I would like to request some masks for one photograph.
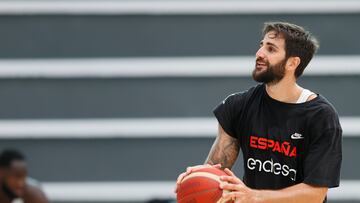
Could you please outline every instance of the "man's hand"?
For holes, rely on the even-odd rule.
[[[248,187],[237,177],[235,175],[232,171],[227,168],[224,171],[229,175],[227,176],[222,176],[221,175],[220,180],[225,181],[219,185],[221,189],[231,191],[229,192],[224,192],[223,194],[223,198],[235,200],[235,203],[255,203],[256,201],[256,190],[254,190]]]
[[[177,179],[176,185],[175,192],[177,192],[177,189],[182,181],[186,176],[190,174],[196,169],[204,168],[209,167],[221,168],[221,164],[209,165],[211,164],[206,164],[204,165],[199,165],[195,166],[187,167],[186,171],[180,174]]]
[[[234,202],[236,203],[290,203],[294,202],[299,203],[322,203],[326,195],[328,188],[322,187],[312,186],[304,183],[300,183],[292,186],[277,190],[260,190],[252,189],[248,187],[228,169],[223,170],[229,175],[227,176],[221,176],[220,180],[224,181],[220,186],[222,189],[230,191],[229,193],[224,192],[223,195],[224,198],[230,198],[236,201]]]

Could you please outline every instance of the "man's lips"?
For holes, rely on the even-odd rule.
[[[264,62],[256,61],[256,68],[258,69],[262,69],[267,67],[267,64]]]
[[[24,193],[24,188],[16,188],[14,191],[14,193],[18,196],[22,196]]]

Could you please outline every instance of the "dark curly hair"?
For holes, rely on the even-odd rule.
[[[300,63],[295,72],[296,79],[302,75],[304,70],[316,52],[319,47],[319,43],[317,39],[308,31],[306,31],[303,27],[293,24],[285,22],[265,22],[263,30],[263,36],[265,36],[268,32],[273,31],[278,35],[278,34],[285,39],[285,44],[286,60],[290,57],[300,57]]]
[[[14,149],[5,149],[7,150],[3,150],[0,155],[0,167],[7,168],[5,167],[10,167],[11,163],[14,161],[18,160],[22,161],[25,160],[25,156],[20,152]]]

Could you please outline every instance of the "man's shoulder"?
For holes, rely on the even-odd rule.
[[[318,95],[318,97],[314,99],[317,100],[311,104],[307,110],[309,117],[313,122],[313,124],[315,127],[317,130],[319,125],[320,126],[319,128],[325,129],[332,128],[336,128],[341,129],[338,112],[337,111],[333,105],[323,96],[322,95]]]
[[[314,106],[320,110],[320,113],[332,114],[336,114],[337,116],[337,111],[333,104],[323,96],[319,94],[315,99],[317,99],[317,102],[314,102]]]
[[[30,183],[28,183],[26,184],[26,188],[24,198],[25,202],[32,202],[47,203],[48,201],[45,194],[42,190],[39,184],[34,184],[34,182]]]
[[[245,99],[247,99],[251,97],[255,94],[259,92],[264,89],[263,85],[255,85],[257,86],[252,86],[252,87],[246,90],[238,92],[233,93],[229,95],[224,99],[223,103],[224,103],[228,100],[237,101],[241,101]]]

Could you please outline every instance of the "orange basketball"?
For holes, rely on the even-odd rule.
[[[227,175],[223,170],[212,167],[207,167],[205,168],[195,169],[192,173],[185,177],[180,184],[177,191],[177,202],[180,203],[233,203],[233,201],[229,199],[223,199],[222,196],[223,192],[229,192],[227,191],[223,191],[219,186],[222,181],[220,180],[220,176]]]

